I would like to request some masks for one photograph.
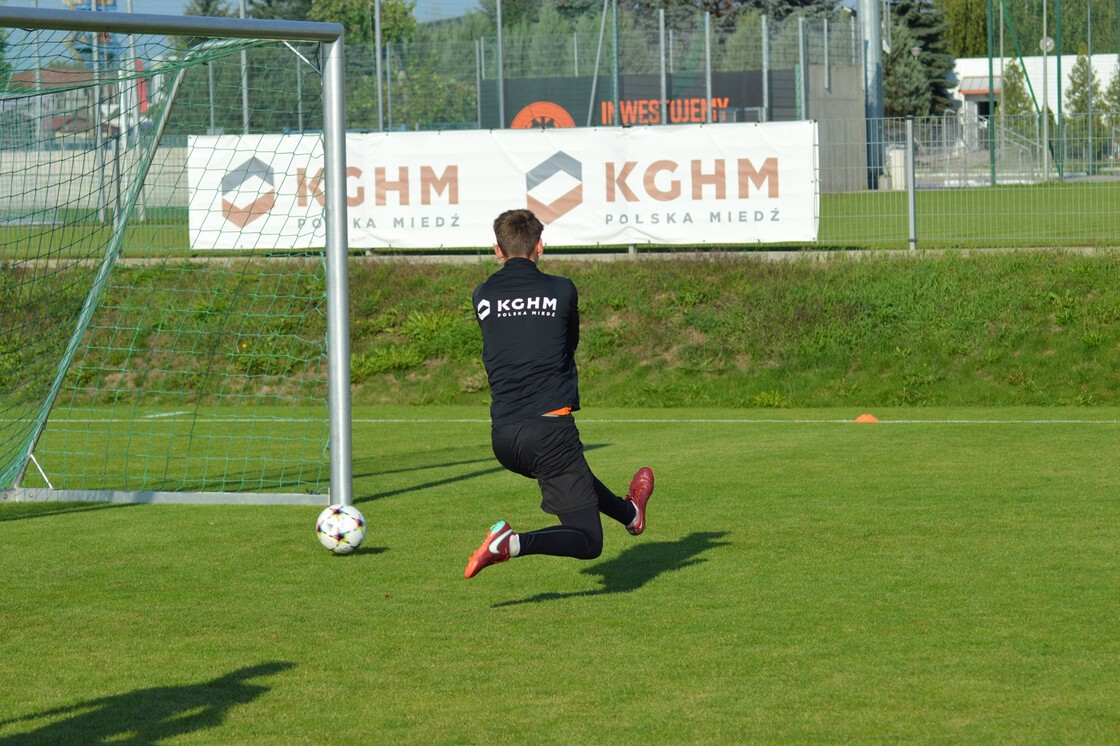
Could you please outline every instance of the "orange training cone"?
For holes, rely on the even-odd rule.
[[[860,423],[874,423],[879,421],[874,415],[870,414],[862,414],[855,419],[855,422]]]

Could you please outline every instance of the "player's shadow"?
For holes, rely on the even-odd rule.
[[[456,474],[445,478],[432,480],[420,483],[411,483],[407,486],[397,489],[393,489],[354,498],[354,504],[360,504],[418,491],[437,488],[463,481],[501,472],[505,469],[501,466],[497,465],[490,468],[476,470],[466,473]],[[435,464],[428,468],[438,468],[447,465]]]
[[[408,493],[441,487],[468,480],[505,471],[504,467],[497,463],[492,455],[485,458],[425,464],[399,469],[393,469],[382,472],[372,471],[354,474],[355,477],[368,477],[405,471],[414,471],[443,468],[481,463],[493,464],[489,468],[475,470],[467,473],[456,474],[440,479],[419,483],[411,483],[404,487],[354,498],[355,505]],[[593,444],[584,446],[584,452],[604,447],[608,444]]]
[[[0,516],[0,522],[35,519],[79,512],[86,512],[110,509],[115,509],[132,507],[131,504],[114,503],[110,504],[101,503],[79,504],[37,503],[27,512],[9,516]],[[28,505],[26,502],[20,505]]]
[[[1,746],[30,746],[34,744],[89,744],[115,742],[153,746],[175,737],[220,726],[232,708],[250,703],[270,688],[252,680],[274,675],[293,667],[290,662],[271,662],[243,668],[211,680],[196,684],[150,688],[90,700],[16,718],[0,720],[0,731],[13,724],[41,720],[51,721],[31,731],[0,738]]]
[[[493,604],[494,608],[570,598],[632,592],[661,575],[707,561],[701,555],[711,549],[731,543],[721,540],[728,532],[697,532],[676,541],[644,542],[625,550],[615,558],[584,568],[581,573],[600,577],[601,587],[596,589],[563,593],[543,593],[527,598]]]

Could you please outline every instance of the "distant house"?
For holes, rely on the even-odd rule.
[[[961,113],[985,117],[989,115],[989,77],[988,58],[958,58],[955,63],[955,72],[957,84],[950,92],[961,104]],[[1054,55],[1047,55],[1046,66],[1049,70],[1049,77],[1046,93],[1051,112],[1059,112],[1059,94],[1062,98],[1063,108],[1070,83],[1070,74],[1077,59],[1076,55],[1062,55],[1060,59]],[[1043,56],[1022,58],[1021,66],[1037,101],[1041,100],[1043,93]],[[1117,73],[1117,53],[1107,54],[1093,54],[1091,63],[1103,91]],[[992,58],[992,97],[998,102],[1002,84],[1001,80],[1003,64],[999,58]],[[1058,80],[1059,61],[1061,72],[1062,83],[1059,91]]]
[[[15,96],[9,101],[18,101],[19,90],[33,91],[37,89],[48,92],[37,99],[44,108],[40,116],[45,136],[91,134],[94,127],[94,78],[91,70],[78,66],[53,66],[40,69],[23,70],[12,76],[11,89]]]

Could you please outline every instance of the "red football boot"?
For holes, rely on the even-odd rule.
[[[491,527],[486,538],[470,558],[464,572],[465,578],[471,578],[484,568],[492,564],[507,561],[510,557],[510,539],[515,533],[506,521],[499,521]]]
[[[646,505],[654,489],[654,473],[649,467],[641,467],[631,481],[626,499],[634,504],[637,514],[635,520],[626,528],[631,535],[639,535],[644,531],[646,523]]]

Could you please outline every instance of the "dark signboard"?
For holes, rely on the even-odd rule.
[[[488,128],[556,127],[614,125],[620,121],[624,125],[706,123],[710,107],[713,121],[753,121],[795,118],[791,116],[763,116],[762,71],[712,73],[712,99],[706,97],[706,82],[702,74],[667,76],[667,102],[661,101],[661,77],[656,75],[629,75],[620,77],[620,103],[616,108],[610,76],[601,76],[597,82],[591,77],[519,78],[505,80],[505,123],[498,122],[497,80],[482,80],[481,99],[481,127]],[[784,97],[790,95],[792,71],[770,71],[770,115],[780,111],[785,115]]]

